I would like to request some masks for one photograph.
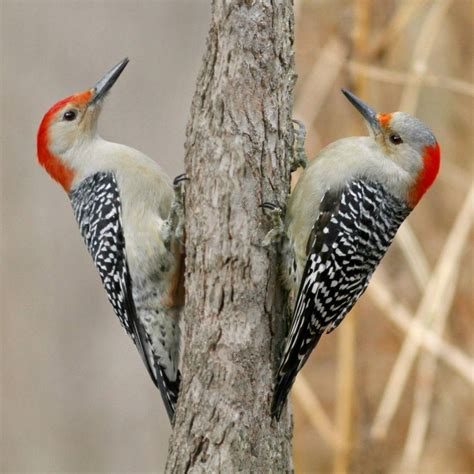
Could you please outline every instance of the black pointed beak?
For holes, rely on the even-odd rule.
[[[359,98],[349,91],[345,89],[341,89],[342,92],[346,97],[352,104],[361,114],[367,122],[373,131],[375,135],[379,134],[381,131],[380,123],[377,117],[377,113],[369,106],[365,103]]]
[[[128,63],[130,59],[125,58],[115,66],[100,79],[96,84],[93,89],[94,90],[93,95],[88,105],[93,105],[101,101],[105,96],[114,84]]]

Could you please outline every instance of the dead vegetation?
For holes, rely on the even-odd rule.
[[[471,0],[393,0],[313,1],[296,1],[296,64],[299,77],[295,103],[295,118],[305,121],[308,129],[307,152],[313,157],[322,146],[340,137],[364,133],[362,120],[347,105],[338,89],[347,86],[381,112],[403,110],[418,116],[434,130],[442,150],[442,167],[437,182],[402,228],[363,298],[339,330],[323,339],[295,385],[293,392],[295,419],[294,455],[296,472],[435,472],[472,472],[474,467],[474,434],[472,430],[474,371],[472,332],[472,236],[471,231],[474,190],[472,179],[473,71],[473,44],[472,40],[474,4]]]

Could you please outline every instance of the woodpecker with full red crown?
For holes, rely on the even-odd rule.
[[[105,97],[128,63],[126,58],[113,68],[92,88],[65,98],[51,107],[42,120],[37,134],[37,154],[39,162],[53,178],[64,188],[70,199],[75,217],[86,245],[98,270],[109,300],[122,325],[133,340],[153,381],[160,391],[169,417],[173,421],[179,386],[180,376],[178,368],[180,335],[179,320],[183,302],[183,286],[182,281],[183,259],[182,187],[183,175],[176,178],[174,183],[154,161],[137,150],[101,139],[97,131],[97,123]]]
[[[440,149],[433,133],[419,120],[404,112],[379,114],[352,93],[343,89],[343,93],[362,115],[368,125],[370,136],[343,138],[325,147],[306,168],[290,196],[284,221],[279,219],[280,209],[271,203],[264,203],[263,207],[271,210],[276,225],[265,237],[264,246],[279,241],[282,245],[282,277],[294,309],[277,376],[271,408],[272,415],[279,419],[294,380],[324,332],[328,333],[336,328],[364,292],[374,271],[386,252],[401,224],[435,180],[440,164]]]

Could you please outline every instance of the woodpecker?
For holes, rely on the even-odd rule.
[[[324,148],[305,170],[290,196],[284,222],[279,219],[280,209],[268,202],[262,206],[271,209],[276,223],[265,239],[264,245],[279,240],[282,244],[282,275],[284,284],[294,305],[290,326],[277,375],[271,410],[273,416],[279,419],[289,392],[297,374],[303,366],[324,332],[330,332],[336,328],[364,292],[374,271],[386,252],[401,224],[435,180],[440,164],[440,148],[433,133],[419,120],[404,112],[379,114],[352,93],[343,89],[343,93],[365,119],[369,129],[369,136],[340,139]]]
[[[133,148],[104,140],[98,135],[97,125],[104,99],[128,63],[126,57],[101,78],[94,87],[65,98],[51,107],[42,120],[37,135],[37,160],[68,194],[81,234],[98,271],[109,300],[122,325],[134,342],[153,381],[161,393],[169,418],[173,422],[180,381],[178,366],[180,334],[179,319],[183,301],[182,187],[184,175],[177,177],[173,183],[163,170],[150,158]]]

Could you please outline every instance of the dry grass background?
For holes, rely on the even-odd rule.
[[[323,146],[338,138],[363,131],[363,122],[340,94],[339,87],[348,86],[381,112],[403,110],[418,116],[434,130],[442,149],[442,170],[435,185],[403,226],[362,300],[337,332],[324,337],[294,388],[295,426],[294,452],[296,472],[474,472],[473,396],[474,373],[472,317],[473,311],[473,263],[471,226],[474,200],[472,173],[473,141],[473,39],[474,3],[470,0],[351,0],[335,2],[307,0],[296,2],[296,57],[298,80],[294,115],[305,122],[308,128],[307,151],[311,157]]]
[[[380,111],[408,110],[430,125],[442,147],[442,168],[437,182],[409,218],[356,309],[336,332],[324,337],[292,390],[295,416],[294,452],[296,472],[474,472],[473,389],[474,385],[472,209],[474,0],[296,0],[296,62],[298,78],[294,116],[304,120],[308,128],[307,153],[312,157],[324,145],[343,136],[365,133],[361,119],[338,90],[348,86]],[[104,136],[138,147],[161,163],[171,175],[181,172],[184,129],[207,30],[209,10],[207,1],[106,1],[3,0],[0,5],[2,50],[1,231],[2,411],[1,468],[3,472],[160,472],[164,466],[169,428],[159,400],[134,350],[116,322],[79,235],[65,196],[35,163],[35,131],[44,112],[55,100],[91,85],[110,66],[127,53],[133,60],[109,99],[100,128]]]

